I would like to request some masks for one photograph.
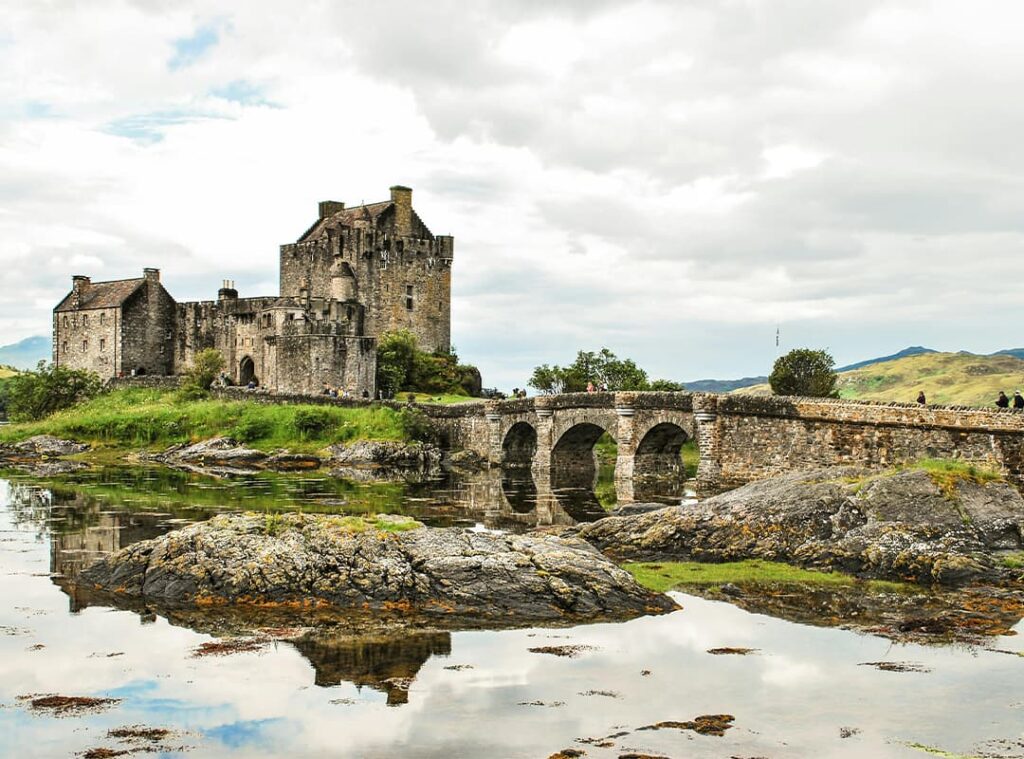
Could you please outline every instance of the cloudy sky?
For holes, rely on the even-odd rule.
[[[413,186],[415,207],[434,232],[456,236],[452,338],[463,358],[481,366],[488,385],[522,385],[536,363],[569,361],[578,348],[610,347],[662,376],[681,380],[766,373],[776,354],[775,329],[781,327],[782,347],[830,347],[840,364],[918,344],[982,352],[1021,346],[1024,221],[1024,5],[1012,1],[718,0],[629,2],[514,0],[309,2],[250,0],[233,4],[162,0],[65,2],[0,0],[0,345],[49,331],[49,312],[78,272],[103,280],[138,275],[143,266],[158,266],[176,299],[212,298],[222,278],[235,278],[243,296],[277,292],[277,245],[294,240],[311,222],[322,198],[355,203],[385,199],[392,183]]]

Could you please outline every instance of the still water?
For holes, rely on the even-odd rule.
[[[0,480],[0,757],[84,756],[87,750],[144,751],[159,756],[234,757],[545,757],[568,747],[586,751],[586,757],[616,757],[633,752],[669,757],[925,757],[924,746],[971,756],[1024,756],[1024,658],[983,648],[897,644],[876,636],[785,621],[683,593],[673,593],[683,610],[624,623],[495,631],[405,630],[361,636],[335,628],[317,629],[226,656],[195,656],[198,647],[216,640],[217,622],[197,616],[187,620],[94,606],[74,592],[65,592],[66,580],[98,555],[225,509],[299,508],[325,512],[403,511],[432,523],[492,529],[524,529],[536,523],[572,523],[573,500],[538,498],[527,483],[490,474],[462,482],[363,484],[309,477],[258,477],[221,481],[159,470],[109,470],[82,474],[71,482],[42,486],[23,479]],[[60,716],[34,711],[19,695],[50,694],[121,699],[104,710]],[[733,714],[733,727],[719,737],[673,728],[638,730],[655,722],[691,720],[702,714]],[[110,737],[108,731],[129,726],[170,729],[162,740]],[[574,659],[529,651],[540,646],[580,646]],[[888,672],[863,662],[910,662],[923,671]],[[1020,638],[1006,636],[986,645],[1006,651],[1024,651]],[[710,655],[707,650],[727,646],[757,649],[748,656]],[[577,517],[594,518],[593,503],[578,508]]]

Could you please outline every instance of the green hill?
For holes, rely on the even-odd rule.
[[[963,353],[925,353],[875,364],[839,373],[838,385],[841,397],[856,400],[915,402],[919,391],[924,391],[929,403],[974,406],[992,406],[1000,389],[1010,395],[1018,388],[1024,389],[1024,360],[1011,355],[1001,354],[986,356]],[[738,393],[764,395],[771,393],[767,383],[734,391]]]

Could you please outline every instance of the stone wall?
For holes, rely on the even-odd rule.
[[[66,368],[94,372],[103,379],[115,378],[120,370],[118,335],[120,331],[120,308],[105,308],[55,313],[53,319],[54,350],[53,362]]]
[[[106,382],[106,387],[112,390],[132,388],[138,388],[168,390],[174,390],[180,387],[182,378],[178,376],[143,375],[145,376],[111,378]]]
[[[146,284],[125,301],[121,308],[120,331],[121,354],[118,359],[120,373],[126,376],[136,373],[166,375],[174,373],[174,360],[173,339],[176,315],[176,303],[159,282],[158,275],[151,275],[147,269]]]

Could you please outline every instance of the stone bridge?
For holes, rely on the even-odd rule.
[[[573,487],[595,482],[594,444],[606,432],[618,443],[615,480],[620,503],[634,500],[633,486],[649,477],[680,477],[682,465],[679,452],[685,442],[695,440],[700,454],[696,485],[704,491],[721,490],[792,469],[820,465],[849,464],[884,466],[926,458],[954,458],[986,465],[1020,483],[1024,477],[1024,414],[1012,410],[858,402],[844,400],[653,392],[568,394],[428,410],[453,447],[470,449],[507,469],[531,469],[540,486]]]

